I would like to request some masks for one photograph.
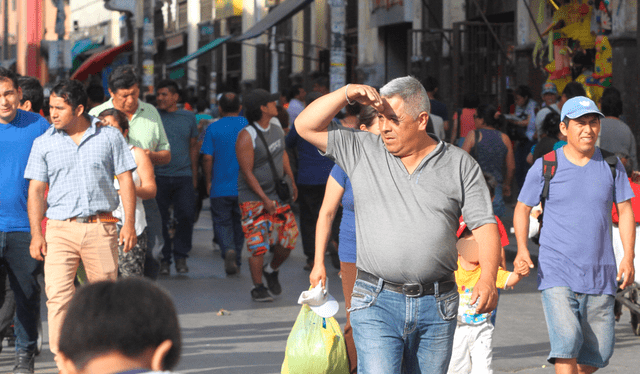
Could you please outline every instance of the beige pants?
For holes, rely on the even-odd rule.
[[[48,220],[45,238],[47,245],[47,255],[44,262],[45,284],[45,291],[48,299],[47,303],[48,313],[49,337],[50,350],[56,356],[58,352],[60,331],[70,302],[75,292],[74,278],[81,259],[83,261],[89,283],[104,280],[117,280],[118,259],[117,232],[116,223],[81,223],[62,221]]]

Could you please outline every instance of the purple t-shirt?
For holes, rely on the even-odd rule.
[[[603,158],[598,148],[592,158],[587,164],[581,167],[570,162],[565,156],[564,147],[556,150],[558,163],[557,171],[550,183],[549,196],[545,204],[544,220],[540,236],[538,283],[539,290],[555,287],[569,287],[575,292],[587,294],[604,294],[615,295],[617,287],[616,282],[617,269],[611,239],[611,211],[614,193],[612,173],[609,165]],[[544,183],[542,168],[542,157],[534,163],[529,171],[519,196],[518,200],[528,206],[534,207],[539,203]],[[622,164],[618,161],[616,169],[615,194],[617,203],[628,200],[634,196]]]

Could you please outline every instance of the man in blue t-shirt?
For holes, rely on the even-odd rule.
[[[614,301],[618,282],[624,277],[621,289],[634,282],[634,257],[635,223],[630,200],[634,195],[622,165],[618,159],[614,180],[611,168],[595,144],[598,137],[602,115],[593,101],[583,96],[577,96],[567,101],[562,108],[560,130],[567,138],[568,144],[557,150],[557,170],[549,185],[549,193],[544,206],[544,219],[540,237],[538,287],[542,292],[542,301],[549,332],[551,349],[548,360],[555,365],[556,373],[591,373],[606,366],[613,352],[614,338]],[[540,202],[544,183],[542,159],[538,159],[527,175],[514,214],[514,224],[518,246],[518,252],[513,265],[524,270],[533,267],[527,246],[530,211]],[[620,218],[619,227],[625,254],[618,270],[611,242],[611,202],[615,202]]]
[[[222,257],[225,261],[225,272],[230,275],[237,273],[241,262],[241,254],[244,241],[244,235],[241,222],[241,214],[238,202],[238,180],[239,166],[236,155],[235,148],[237,138],[240,131],[248,125],[246,118],[238,115],[241,110],[239,95],[229,92],[222,95],[218,103],[221,119],[208,126],[202,145],[201,152],[203,156],[203,168],[209,194],[214,233],[220,244]]]
[[[195,115],[191,112],[184,110],[178,110],[177,104],[180,97],[179,87],[174,80],[164,80],[157,85],[157,105],[171,148],[171,161],[165,165],[157,165],[155,169],[157,189],[156,200],[161,214],[164,244],[160,269],[160,275],[169,275],[172,256],[175,261],[175,266],[177,273],[188,273],[186,261],[188,254],[192,247],[192,238],[196,207],[197,185],[197,173],[199,154],[197,125]],[[176,221],[175,226],[175,233],[172,238],[169,233],[170,219],[169,207],[173,204],[173,216]]]
[[[34,354],[36,349],[38,316],[40,309],[40,287],[37,280],[38,268],[42,265],[30,255],[29,248],[31,240],[30,227],[27,211],[28,181],[23,176],[34,140],[45,132],[50,126],[42,116],[18,109],[22,95],[16,74],[6,69],[0,67],[0,132],[0,149],[2,156],[0,167],[0,254],[13,277],[10,277],[10,286],[14,293],[17,306],[15,322],[16,344],[16,365],[13,372],[26,373],[34,373]]]

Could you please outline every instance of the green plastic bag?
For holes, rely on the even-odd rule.
[[[282,374],[349,374],[349,367],[344,338],[340,327],[335,318],[322,318],[314,312],[305,304],[301,309],[287,341],[285,356],[281,371]]]

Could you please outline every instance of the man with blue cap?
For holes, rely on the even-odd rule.
[[[557,170],[548,184],[548,195],[545,200],[543,225],[540,234],[538,281],[552,349],[547,360],[555,365],[556,373],[592,373],[608,364],[614,345],[614,300],[619,280],[623,289],[634,281],[634,266],[635,224],[630,199],[634,196],[622,164],[618,159],[614,169],[605,159],[600,149],[595,145],[600,131],[600,120],[604,117],[593,101],[584,96],[576,96],[562,105],[560,129],[569,143],[555,152]],[[514,227],[519,251],[513,264],[518,268],[534,267],[527,248],[529,213],[540,201],[545,182],[542,159],[538,159],[528,173],[514,212]],[[624,258],[617,270],[611,239],[611,203],[616,205],[620,218],[619,226],[624,250]]]

